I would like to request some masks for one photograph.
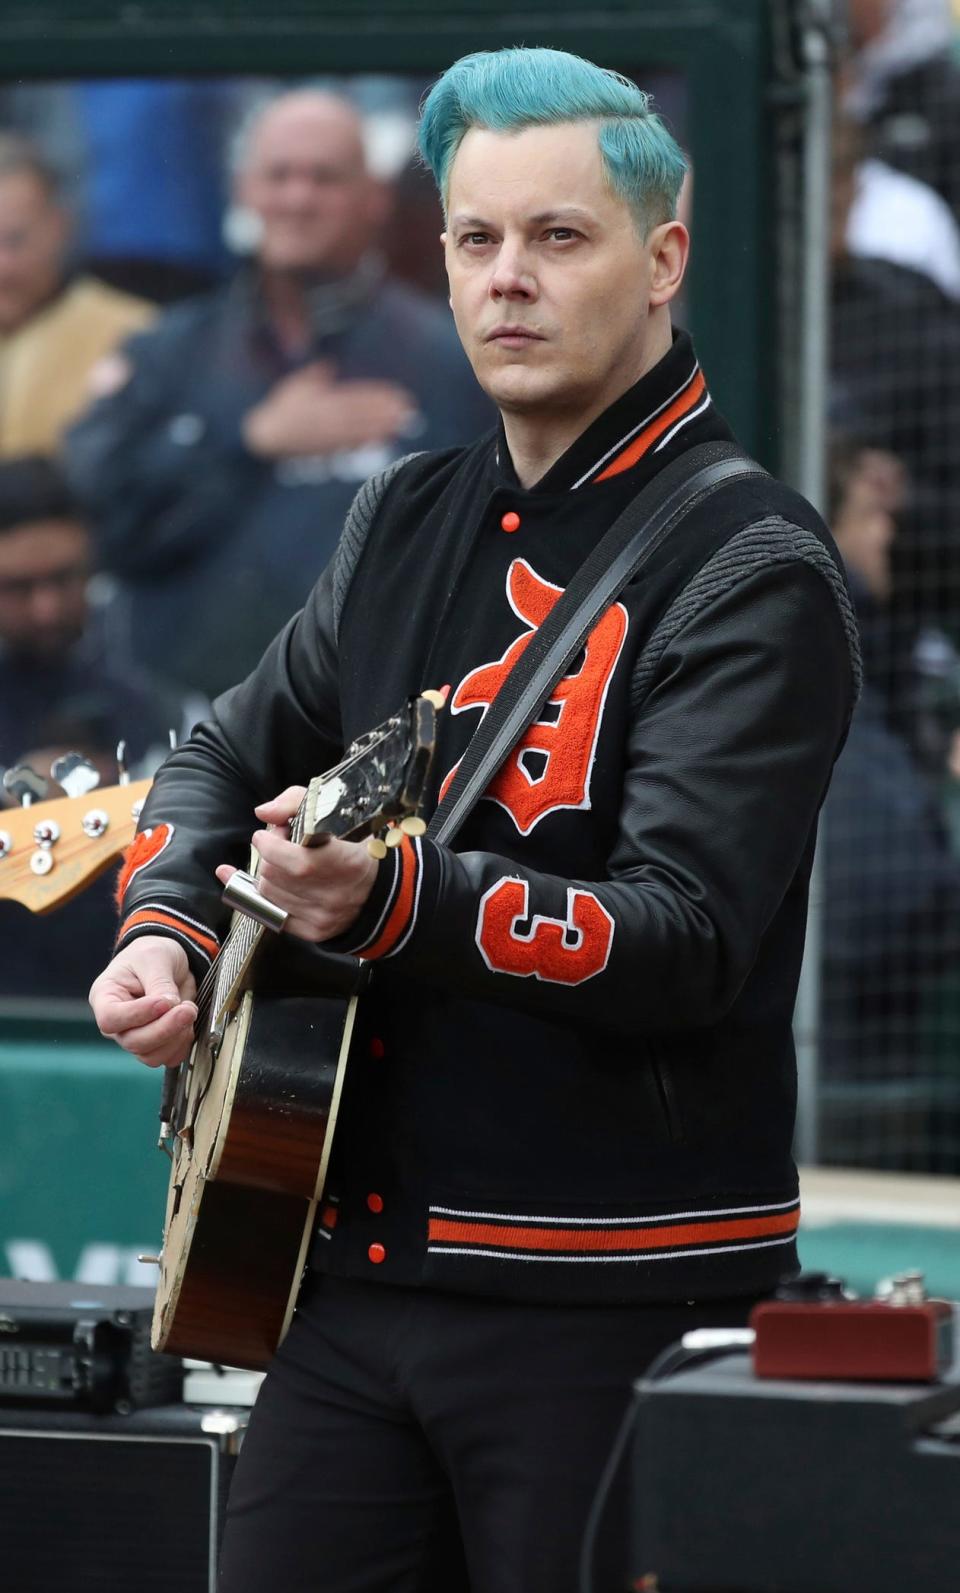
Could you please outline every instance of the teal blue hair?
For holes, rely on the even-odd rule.
[[[599,144],[609,184],[632,208],[642,231],[675,215],[678,195],[687,164],[678,144],[651,107],[650,97],[627,78],[574,55],[547,48],[516,47],[462,56],[433,86],[422,105],[418,147],[436,182],[445,206],[450,166],[465,132],[472,127],[501,131],[589,120],[600,121]]]

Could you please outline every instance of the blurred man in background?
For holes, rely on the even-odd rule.
[[[87,402],[90,369],[119,341],[148,323],[154,313],[147,303],[87,277],[71,277],[66,266],[71,227],[54,172],[27,140],[0,133],[0,457],[32,452],[55,453],[64,430]]]
[[[108,759],[100,772],[105,781],[116,778],[114,753],[118,740],[126,740],[131,759],[139,764],[151,751],[168,747],[168,729],[180,732],[191,711],[182,693],[143,675],[107,640],[89,606],[87,591],[92,551],[90,534],[55,464],[38,455],[0,462],[0,765],[9,766],[29,749],[78,750],[94,757],[105,751]],[[193,707],[197,717],[205,704],[197,698]]]
[[[949,0],[848,0],[850,39],[855,53],[848,74],[846,111],[869,129],[870,152],[894,167],[929,184],[948,202],[954,214],[960,218],[960,69],[954,57],[956,26]]]
[[[492,411],[469,370],[446,307],[386,277],[375,243],[390,211],[388,192],[367,170],[361,119],[345,99],[302,90],[278,98],[257,117],[242,140],[236,178],[237,200],[251,218],[257,257],[225,290],[172,310],[98,373],[106,393],[70,435],[67,458],[72,481],[94,520],[103,563],[122,580],[132,644],[140,660],[212,695],[246,672],[325,567],[358,484],[411,449],[466,443],[492,423]]]
[[[26,763],[46,780],[52,762],[68,752],[78,752],[93,762],[104,786],[117,783],[117,742],[125,740],[130,767],[137,776],[151,773],[169,748],[169,731],[184,734],[207,707],[135,669],[108,644],[88,603],[87,588],[92,549],[90,535],[55,465],[41,456],[0,461],[0,770]],[[0,996],[81,997],[110,947],[116,930],[111,881],[105,878],[67,906],[41,918],[32,918],[23,908],[2,900],[2,865],[0,861],[0,932],[5,951],[0,972]],[[49,798],[64,794],[51,783]]]
[[[956,443],[960,412],[960,305],[941,290],[929,274],[888,258],[858,256],[851,251],[848,222],[855,199],[862,144],[855,126],[838,119],[834,135],[831,252],[831,346],[830,399],[831,421],[837,431],[897,456],[907,475],[898,516],[900,532],[892,558],[891,628],[900,634],[897,651],[909,651],[920,627],[936,627],[960,641],[960,600],[950,575],[960,546],[960,463]]]
[[[956,1032],[944,1034],[935,1013],[937,991],[960,950],[960,864],[951,851],[939,799],[948,765],[960,763],[960,731],[943,751],[939,777],[916,756],[914,727],[898,725],[882,673],[870,674],[873,661],[883,666],[883,619],[892,591],[891,558],[905,477],[899,461],[888,453],[837,440],[831,452],[831,526],[846,568],[864,639],[865,682],[824,808],[822,863],[824,874],[822,1060],[826,1097],[834,1106],[825,1116],[821,1151],[827,1160],[852,1158],[851,1136],[836,1144],[829,1135],[844,1125],[837,1106],[852,1098],[859,1123],[857,1144],[867,1164],[909,1170],[957,1172],[960,1075],[944,1058],[956,1053]],[[856,1095],[844,1095],[845,1087],[855,1082]]]

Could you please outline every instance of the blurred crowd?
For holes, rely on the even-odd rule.
[[[330,557],[352,497],[363,479],[408,452],[462,445],[493,425],[493,411],[473,379],[444,299],[393,265],[388,242],[412,224],[402,202],[403,165],[412,150],[413,108],[393,105],[365,117],[354,97],[316,87],[278,93],[205,83],[116,82],[60,88],[43,99],[45,139],[32,128],[36,98],[17,90],[0,97],[0,766],[12,786],[26,764],[52,798],[62,794],[45,772],[67,750],[83,754],[107,784],[117,781],[116,744],[124,739],[131,774],[151,773],[170,743],[202,715],[209,699],[245,675],[278,629],[300,606]],[[48,918],[30,920],[21,908],[0,900],[5,947],[0,994],[82,997],[112,944],[113,916],[106,879]],[[439,256],[440,215],[418,217],[420,250]]]
[[[960,70],[956,21],[947,0],[848,0],[849,49],[839,71],[833,134],[829,518],[847,569],[861,624],[865,672],[863,695],[830,789],[821,834],[822,939],[820,1020],[821,1151],[825,1159],[918,1170],[960,1172],[960,825],[960,453],[955,442],[960,421]]]
[[[61,751],[78,750],[111,782],[115,741],[125,739],[135,774],[152,770],[169,741],[203,713],[207,701],[245,673],[324,568],[358,483],[405,452],[461,444],[491,426],[494,415],[468,369],[443,297],[437,202],[412,160],[417,85],[383,77],[285,92],[256,81],[118,81],[0,90],[0,769],[30,763],[42,774]],[[833,135],[829,517],[847,567],[863,630],[866,686],[824,813],[821,1065],[825,1156],[960,1171],[960,534],[960,51],[950,0],[847,0],[847,47],[839,65]],[[113,919],[105,884],[39,925],[0,901],[0,923],[15,913],[17,951],[0,970],[0,993],[81,995],[109,945]]]

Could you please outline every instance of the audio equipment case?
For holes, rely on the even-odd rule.
[[[12,1593],[53,1593],[57,1588],[82,1593],[213,1593],[227,1488],[248,1416],[248,1411],[170,1405],[133,1411],[126,1416],[66,1410],[0,1408],[0,1583]]]
[[[793,1381],[757,1378],[745,1353],[709,1365],[637,1383],[633,1441],[631,1586],[671,1593],[900,1593],[957,1593],[960,1576],[960,1364],[939,1381],[924,1383]]]

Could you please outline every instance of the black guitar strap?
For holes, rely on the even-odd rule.
[[[535,719],[607,608],[687,515],[721,487],[747,477],[764,474],[762,468],[730,443],[707,443],[694,448],[664,468],[625,509],[592,550],[528,644],[492,702],[472,738],[448,790],[429,823],[427,833],[437,842],[449,844],[517,741]]]

